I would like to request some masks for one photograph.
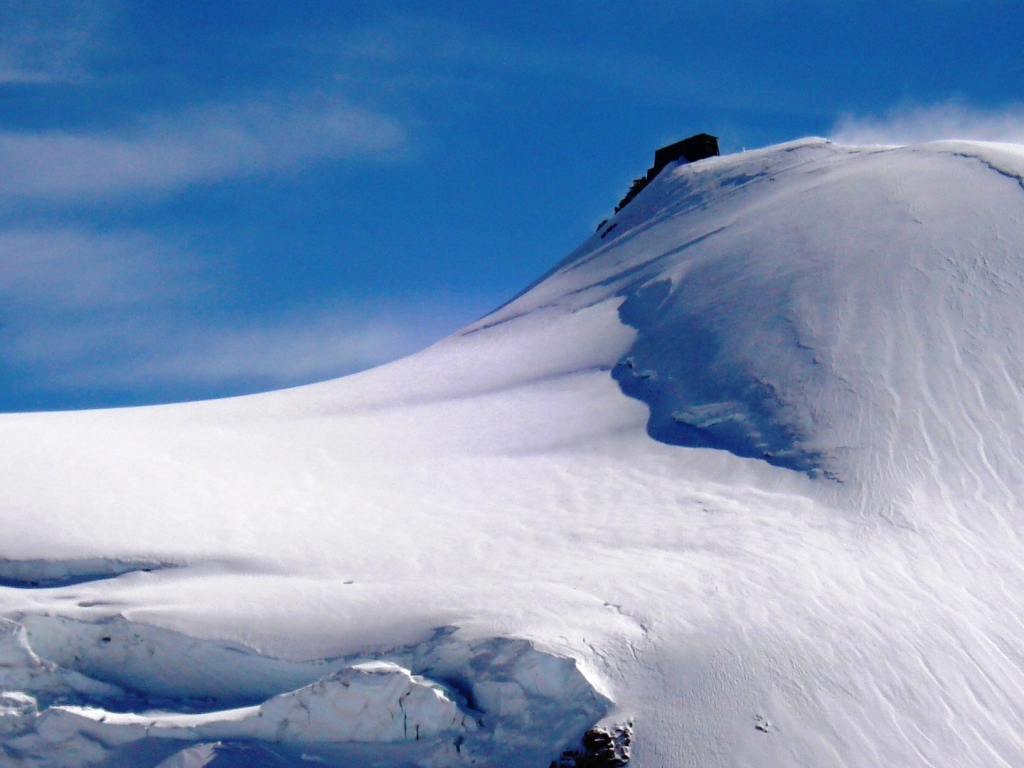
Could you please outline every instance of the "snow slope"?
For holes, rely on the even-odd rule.
[[[1024,766],[1024,180],[1024,147],[951,141],[907,148],[849,148],[813,139],[669,168],[577,251],[509,304],[422,353],[374,370],[322,384],[244,398],[136,409],[0,417],[0,614],[0,766],[548,765],[593,726],[633,723],[633,766]]]

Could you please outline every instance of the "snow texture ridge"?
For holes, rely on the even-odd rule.
[[[19,588],[48,588],[71,585],[110,578],[133,572],[146,572],[174,566],[169,564],[143,560],[130,561],[102,558],[88,558],[76,560],[0,560],[0,586]]]
[[[262,395],[160,407],[0,416],[0,766],[75,766],[547,766],[629,760],[633,768],[876,768],[983,768],[1024,766],[1024,265],[1024,147],[952,141],[909,147],[847,147],[807,140],[667,168],[565,260],[497,311],[417,355],[342,379]]]

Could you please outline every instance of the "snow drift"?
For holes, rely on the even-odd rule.
[[[1,610],[6,617],[0,660],[0,765],[277,765],[598,765],[587,744],[611,744],[631,721],[634,766],[1015,766],[1024,763],[1024,548],[1024,148],[952,141],[906,148],[857,148],[808,140],[669,168],[568,258],[503,308],[425,351],[381,368],[323,384],[243,398],[151,408],[5,416],[0,420]]]

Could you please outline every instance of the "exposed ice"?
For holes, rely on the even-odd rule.
[[[218,742],[200,744],[186,748],[159,763],[155,768],[203,768],[215,759],[218,748],[223,746]]]
[[[93,700],[115,700],[124,696],[123,691],[117,687],[91,679],[75,671],[64,669],[50,661],[42,659],[30,647],[24,627],[16,622],[0,618],[0,691],[27,693],[47,701],[73,700],[78,697],[87,697]]]
[[[124,560],[105,558],[86,558],[82,559],[50,560],[40,559],[18,560],[8,560],[0,559],[0,586],[19,588],[50,588],[66,586],[113,578],[132,572],[148,572],[174,566],[169,564],[144,560]]]
[[[262,765],[260,755],[287,760],[289,756],[358,765],[367,755],[368,744],[393,744],[392,756],[424,765],[451,757],[472,760],[534,756],[538,761],[562,748],[607,711],[608,700],[594,690],[572,660],[537,651],[529,642],[501,639],[462,641],[451,630],[441,630],[422,645],[389,650],[388,656],[432,671],[454,687],[420,676],[392,660],[335,661],[294,664],[120,620],[121,632],[111,631],[112,622],[94,624],[65,620],[33,623],[35,636],[51,638],[50,647],[71,651],[66,661],[99,675],[107,669],[83,650],[89,644],[120,657],[123,644],[156,658],[177,641],[202,666],[231,652],[237,657],[230,667],[218,670],[221,680],[234,675],[235,685],[215,691],[222,702],[232,700],[247,679],[254,691],[282,681],[278,664],[294,675],[301,669],[316,681],[248,706],[226,708],[197,698],[200,691],[177,689],[179,699],[169,698],[159,679],[118,676],[118,683],[135,683],[124,691],[38,658],[22,625],[6,620],[6,651],[0,659],[0,714],[0,746],[10,758],[31,765],[88,766],[100,759],[111,765],[156,765],[166,752],[153,743],[195,742],[165,759],[185,765],[205,765],[239,748],[250,766]],[[46,693],[48,706],[41,707],[25,690]],[[269,746],[253,755],[244,745],[262,743]],[[67,678],[79,683],[76,689],[58,687]],[[25,669],[37,671],[34,678],[22,673]],[[100,628],[98,640],[90,631]]]
[[[36,730],[43,741],[57,745],[80,734],[108,744],[119,745],[147,738],[212,741],[255,739],[275,743],[310,745],[320,743],[421,741],[449,732],[453,741],[477,724],[450,699],[442,687],[392,663],[376,661],[353,665],[301,689],[276,696],[258,706],[196,714],[113,712],[92,707],[54,706],[39,714]]]

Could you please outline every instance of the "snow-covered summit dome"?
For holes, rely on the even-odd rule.
[[[1024,545],[1024,147],[951,141],[905,148],[847,147],[812,139],[668,168],[566,260],[498,311],[414,356],[340,380],[248,397],[160,407],[0,416],[0,610],[21,650],[0,668],[0,751],[27,765],[144,765],[225,765],[235,752],[281,764],[510,765],[585,762],[583,732],[590,725],[635,766],[983,768],[1024,765]],[[337,671],[372,660],[391,665],[379,711],[403,740],[345,742],[350,725],[313,717],[293,744],[286,740],[292,710],[268,705],[326,691],[329,708]],[[230,723],[263,712],[285,714],[257,730],[282,736],[238,742],[194,723]],[[445,716],[412,739],[402,695],[410,685]],[[35,671],[78,684],[40,693]]]
[[[624,392],[650,405],[648,432],[655,439],[676,445],[713,447],[855,486],[880,504],[904,492],[985,500],[1003,509],[1020,503],[1024,484],[1024,220],[1024,150],[1017,146],[951,142],[904,148],[849,148],[814,139],[680,166],[663,173],[636,200],[528,292],[475,326],[484,327],[555,305],[573,312],[617,296],[621,321],[637,330],[636,338],[611,370]]]

